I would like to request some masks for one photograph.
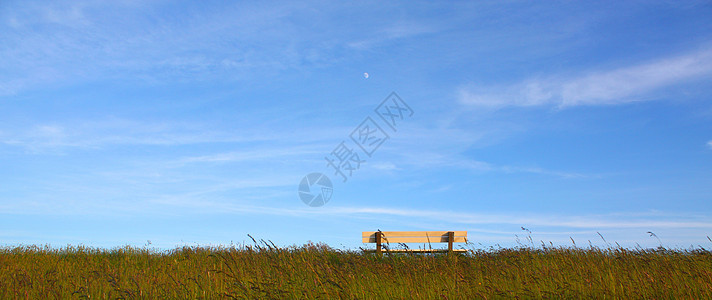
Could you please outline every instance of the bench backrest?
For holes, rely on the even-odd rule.
[[[449,237],[449,233],[453,232],[453,243],[467,242],[467,231],[382,231],[381,243],[450,243]],[[362,232],[362,243],[377,243],[377,236],[378,231],[368,231],[366,232]]]

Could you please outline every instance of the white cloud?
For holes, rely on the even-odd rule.
[[[532,78],[511,86],[488,88],[482,88],[470,85],[459,90],[459,101],[463,104],[488,107],[521,106],[556,105],[563,107],[583,105],[610,105],[649,100],[653,97],[646,97],[650,92],[688,80],[705,77],[712,75],[712,47],[703,50],[678,56],[661,59],[647,63],[610,70],[593,72],[574,78],[565,78],[558,76],[547,78]]]
[[[403,217],[420,220],[424,222],[443,222],[451,224],[467,224],[471,225],[504,224],[520,226],[555,227],[583,229],[611,229],[634,228],[646,229],[655,228],[705,228],[712,229],[712,224],[706,216],[692,215],[669,215],[656,212],[652,213],[619,214],[613,213],[602,215],[572,215],[518,214],[474,213],[447,211],[409,209],[376,207],[365,207],[325,206],[317,209],[311,208],[284,208],[244,205],[236,205],[224,202],[211,202],[205,207],[206,202],[186,201],[180,205],[194,206],[198,208],[206,208],[225,212],[289,216],[300,217],[308,217],[318,215],[328,216],[357,217],[365,215],[372,216],[384,216]]]
[[[346,207],[344,208],[335,208],[335,213],[354,214],[376,214],[427,218],[433,220],[445,221],[463,224],[505,224],[535,226],[546,226],[580,228],[643,228],[658,227],[681,228],[712,228],[712,223],[707,221],[675,218],[656,215],[649,218],[643,217],[633,218],[621,216],[605,215],[585,215],[573,216],[539,215],[492,214],[462,213],[446,211],[418,210],[382,208],[366,208]]]
[[[417,23],[398,22],[390,26],[377,31],[372,37],[354,42],[348,43],[348,46],[356,49],[363,50],[369,49],[389,41],[413,37],[425,34],[432,33],[438,31],[434,28]]]
[[[712,148],[712,140],[708,142],[707,145],[711,150]]]
[[[85,1],[73,1],[68,4],[42,5],[11,3],[0,17],[0,25],[12,29],[0,31],[0,40],[14,47],[0,47],[0,96],[11,95],[40,86],[87,80],[114,80],[118,78],[137,79],[144,83],[155,83],[185,81],[239,81],[269,78],[294,68],[308,66],[328,66],[367,48],[391,40],[407,38],[434,30],[419,23],[380,18],[370,15],[364,16],[384,22],[363,22],[369,25],[361,30],[338,27],[348,25],[342,22],[314,31],[311,23],[326,22],[338,14],[368,13],[364,11],[355,12],[350,6],[326,6],[315,12],[311,5],[295,2],[282,5],[234,4],[223,5],[218,9],[206,7],[193,10],[189,16],[181,14],[159,15],[161,4],[151,2],[137,3],[123,1],[101,2]]]
[[[654,211],[633,213],[629,212],[621,213],[565,215],[551,214],[516,213],[486,213],[424,209],[414,209],[390,207],[340,206],[327,205],[316,209],[304,206],[296,201],[288,205],[280,201],[279,206],[263,205],[254,205],[243,202],[236,203],[234,199],[224,199],[213,196],[204,196],[217,191],[259,187],[291,186],[294,182],[292,176],[282,176],[278,178],[235,181],[214,186],[212,190],[204,190],[183,194],[161,195],[145,195],[152,200],[138,202],[135,206],[127,207],[124,202],[103,202],[99,204],[93,202],[80,211],[59,201],[21,201],[0,203],[0,209],[6,212],[17,213],[62,214],[98,214],[105,213],[114,214],[126,212],[153,212],[159,214],[165,211],[180,211],[186,208],[189,212],[212,213],[223,213],[310,218],[316,216],[360,219],[364,217],[375,218],[388,217],[414,219],[422,223],[445,224],[468,226],[507,225],[546,228],[574,229],[578,230],[629,229],[649,230],[654,229],[712,229],[709,216],[698,214],[672,214]],[[282,196],[292,191],[275,191]]]
[[[305,43],[288,51],[270,45],[293,45],[294,28],[285,20],[291,7],[248,5],[229,5],[218,11],[205,10],[197,13],[190,19],[156,17],[150,4],[142,6],[116,2],[106,3],[95,3],[88,1],[75,1],[66,5],[11,5],[5,17],[0,15],[0,23],[8,23],[13,30],[0,32],[0,37],[14,47],[0,49],[0,57],[6,58],[0,63],[3,74],[0,78],[0,96],[13,94],[42,84],[81,80],[89,78],[112,78],[126,76],[152,82],[213,77],[245,78],[260,73],[271,73],[295,64],[310,50],[318,51],[319,56],[327,56],[324,52]],[[265,48],[251,47],[256,41],[261,41]],[[116,11],[112,15],[106,11]]]
[[[444,150],[440,152],[434,150],[415,152],[402,153],[393,159],[397,160],[398,165],[409,166],[423,169],[446,168],[468,170],[476,172],[524,173],[544,175],[565,178],[594,178],[600,176],[595,174],[587,174],[555,170],[551,170],[535,166],[521,167],[523,166],[500,165],[469,158],[455,151],[463,151],[460,149],[454,149],[457,145],[452,144],[453,151],[448,151]]]
[[[310,155],[316,157],[324,153],[323,147],[305,146],[287,147],[273,146],[260,149],[241,151],[237,151],[184,158],[179,161],[182,163],[195,163],[212,162],[217,163],[250,161],[263,160],[273,160],[278,158],[297,157],[301,156],[306,157]]]
[[[371,167],[378,170],[387,171],[402,170],[399,168],[394,164],[390,162],[380,162],[382,163],[377,163],[371,164]]]
[[[342,136],[346,129],[338,127],[305,129],[297,133],[265,127],[242,128],[238,131],[231,128],[223,128],[220,124],[204,123],[169,122],[163,121],[149,122],[126,119],[110,118],[106,120],[90,120],[79,122],[64,122],[60,124],[39,124],[13,128],[0,128],[0,145],[4,144],[25,149],[33,153],[54,152],[58,150],[76,148],[95,149],[115,145],[182,145],[216,143],[260,142],[272,142],[280,145],[273,145],[275,150],[268,153],[253,153],[257,156],[274,155],[284,153],[282,143],[296,142],[309,143],[311,149],[287,147],[291,150],[298,150],[298,154],[313,153],[313,148]],[[231,161],[248,159],[245,153],[221,153],[208,156],[187,158],[182,162],[201,161]],[[243,119],[248,123],[257,123],[245,115]]]

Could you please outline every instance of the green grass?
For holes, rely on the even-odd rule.
[[[712,299],[712,253],[705,250],[630,250],[619,248],[527,248],[475,250],[463,255],[377,255],[333,249],[323,244],[309,244],[299,247],[278,248],[265,243],[261,245],[224,248],[186,247],[164,252],[128,247],[109,250],[81,247],[53,248],[30,246],[0,248],[0,299],[105,298],[276,298],[281,299],[306,298],[409,299],[414,298],[447,299],[498,298],[520,296],[526,298],[681,298]]]

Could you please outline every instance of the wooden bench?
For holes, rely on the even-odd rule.
[[[362,243],[376,243],[376,252],[380,253],[384,252],[382,247],[384,243],[388,245],[392,243],[421,243],[428,244],[428,248],[416,249],[390,249],[387,245],[385,252],[411,252],[424,253],[447,252],[466,252],[466,249],[453,249],[453,243],[458,243],[467,242],[467,231],[394,231],[387,232],[380,231],[372,231],[362,232]],[[433,243],[448,243],[448,249],[433,249],[429,246]]]

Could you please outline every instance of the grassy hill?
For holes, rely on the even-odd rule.
[[[414,298],[442,299],[491,298],[522,296],[528,298],[590,297],[641,298],[712,298],[712,252],[703,249],[685,250],[648,249],[631,250],[619,248],[510,248],[470,251],[466,254],[448,255],[378,255],[332,249],[324,244],[309,244],[298,247],[278,248],[265,243],[249,246],[213,248],[209,247],[186,247],[165,251],[126,247],[108,250],[82,247],[68,247],[60,249],[33,246],[7,247],[0,250],[0,299],[93,298],[276,298],[280,299],[307,298],[409,299]]]

